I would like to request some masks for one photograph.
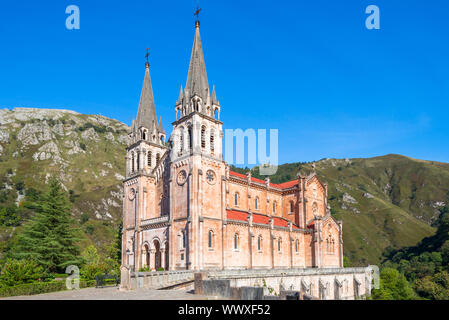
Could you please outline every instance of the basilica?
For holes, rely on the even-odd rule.
[[[186,84],[181,89],[174,107],[176,115],[171,136],[167,138],[161,120],[157,118],[147,54],[145,74],[136,118],[133,122],[126,151],[126,175],[124,183],[122,254],[122,264],[128,266],[132,271],[177,270],[264,269],[287,268],[343,268],[342,223],[331,216],[327,203],[327,184],[322,182],[315,173],[305,176],[300,175],[294,180],[279,184],[271,183],[268,176],[264,181],[251,176],[251,172],[244,174],[231,171],[222,154],[223,123],[220,119],[222,109],[213,86],[211,91],[208,81],[200,34],[200,21],[196,19],[195,32]]]

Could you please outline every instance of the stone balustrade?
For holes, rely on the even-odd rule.
[[[180,271],[171,271],[149,272],[131,272],[130,275],[129,289],[143,288],[154,289],[159,289],[176,285],[192,281],[194,280],[194,271],[188,270],[184,270]]]
[[[144,220],[141,221],[141,227],[149,226],[152,225],[156,224],[165,223],[169,221],[169,216],[167,215],[163,215],[165,216],[162,216],[150,219]]]

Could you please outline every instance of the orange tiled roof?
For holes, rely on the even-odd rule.
[[[293,180],[284,183],[278,184],[270,183],[270,186],[276,188],[281,189],[285,189],[290,188],[298,184],[298,182],[297,180]],[[229,174],[244,179],[245,179],[248,177],[244,174],[239,173],[232,171],[229,172]],[[265,182],[266,181],[257,178],[251,177],[251,181],[264,184]]]
[[[246,212],[238,211],[230,209],[227,210],[227,219],[247,222],[248,220],[249,214]],[[255,223],[267,225],[269,224],[270,217],[265,215],[254,213],[253,214],[253,223]],[[274,224],[275,226],[284,227],[288,227],[289,223],[289,220],[279,217],[273,217],[274,219]],[[292,228],[295,229],[300,229],[299,227],[292,223]]]
[[[264,215],[258,214],[253,213],[253,221],[254,223],[265,224],[269,224],[269,217]]]
[[[243,221],[248,221],[248,213],[239,211],[231,210],[227,210],[227,219]]]

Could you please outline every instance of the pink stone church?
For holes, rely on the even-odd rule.
[[[231,171],[224,159],[222,152],[223,124],[220,120],[221,107],[214,88],[210,92],[200,35],[200,24],[197,19],[187,81],[183,90],[182,85],[175,107],[176,115],[171,136],[167,140],[161,120],[157,120],[155,104],[147,60],[142,91],[136,119],[132,123],[126,157],[126,177],[124,182],[122,262],[133,271],[146,270],[200,270],[223,269],[328,268],[343,268],[342,223],[331,216],[327,203],[327,184],[320,181],[316,174],[300,176],[295,180],[279,184],[270,183],[269,177],[263,180]]]

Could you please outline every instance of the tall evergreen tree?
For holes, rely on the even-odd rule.
[[[70,204],[67,195],[56,178],[52,178],[49,183],[50,187],[48,192],[40,196],[37,205],[36,214],[29,223],[25,225],[24,230],[18,237],[17,243],[12,249],[12,256],[18,259],[27,258],[34,260],[48,272],[64,272],[64,268],[69,265],[79,265],[82,261],[77,243],[80,239],[76,237],[76,229],[72,226],[73,222],[70,216]]]

